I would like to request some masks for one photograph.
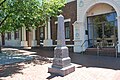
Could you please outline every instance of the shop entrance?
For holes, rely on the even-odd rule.
[[[97,47],[99,44],[99,46],[104,48],[105,47],[115,47],[116,44],[118,39],[117,38],[117,27],[116,12],[112,12],[112,13],[105,14],[89,17],[88,18],[88,47]]]

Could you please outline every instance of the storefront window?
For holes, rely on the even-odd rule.
[[[14,34],[15,41],[17,39],[19,39],[19,31],[15,31]]]
[[[111,12],[113,13],[109,13],[100,15],[92,16],[88,17],[88,34],[89,32],[88,37],[89,42],[88,43],[90,47],[92,47],[98,43],[96,42],[98,42],[102,43],[103,47],[114,47],[115,44],[117,40],[117,18],[116,20],[117,15],[116,12]]]
[[[69,22],[65,22],[64,24],[65,28],[65,39],[70,39],[70,23]],[[56,34],[57,34],[57,23],[56,25]],[[56,36],[57,36],[57,35],[56,35]]]
[[[7,39],[10,40],[11,40],[11,32],[8,32],[7,35]]]
[[[65,39],[69,39],[70,37],[70,29],[69,22],[65,22]]]
[[[44,27],[40,27],[40,42],[43,42],[44,38],[44,29],[43,31]]]

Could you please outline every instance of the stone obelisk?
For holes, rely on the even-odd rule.
[[[65,41],[65,37],[64,22],[64,17],[61,15],[58,16],[58,20],[57,35],[57,47],[55,47],[54,52],[54,57],[52,66],[48,68],[48,72],[50,73],[54,73],[58,75],[64,76],[70,73],[75,71],[75,67],[71,64],[71,58],[69,56],[69,52],[67,47],[66,46]]]

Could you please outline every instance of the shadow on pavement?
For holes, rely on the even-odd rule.
[[[71,58],[72,63],[75,63],[80,65],[85,66],[89,68],[90,67],[104,68],[109,69],[120,70],[120,58],[118,58],[107,56],[102,56],[92,55],[88,55],[76,53],[69,51],[69,54]],[[47,48],[35,48],[33,49],[32,50],[32,51],[36,51],[37,53],[36,54],[41,56],[50,57],[48,58],[53,58],[54,54],[54,48],[49,48],[51,49]]]
[[[91,67],[103,68],[116,70],[120,70],[120,58],[111,57],[105,56],[100,56],[90,55],[78,54],[74,53],[70,53],[70,56],[72,60],[72,63],[75,63],[83,66],[88,68]]]
[[[23,74],[23,73],[19,71],[22,70],[24,67],[24,65],[18,65],[17,63],[15,64],[9,65],[5,65],[0,67],[0,77],[4,77],[11,76],[14,74],[19,73],[19,74]]]
[[[51,63],[51,59],[50,61],[47,57],[43,57],[38,55],[39,56],[35,56],[32,60],[16,63],[7,65],[1,65],[0,68],[0,77],[6,77],[11,76],[11,78],[13,74],[18,74],[16,73],[23,74],[23,72],[21,72],[23,69],[28,68],[24,66],[27,64],[31,64],[32,63],[31,67],[32,66],[39,65],[43,65],[49,63]],[[24,64],[19,64],[22,63]]]
[[[87,68],[91,67],[104,68],[109,69],[120,70],[120,58],[111,57],[105,56],[98,56],[90,55],[78,54],[71,52],[70,51],[70,55],[72,63],[78,64],[83,66],[79,67],[76,68],[87,67]],[[48,59],[49,58],[53,58],[54,51],[53,50],[53,49],[37,48],[33,48],[35,49],[31,49],[30,51],[34,51],[38,53],[34,54],[34,55],[38,55],[34,58],[35,59],[28,61],[22,63],[28,64],[32,63],[35,65],[33,66],[38,65],[42,65],[53,62]],[[0,77],[3,77],[12,76],[12,74],[15,74],[17,73],[24,74],[20,71],[25,68],[27,68],[23,65],[19,65],[19,63],[15,63],[17,64],[8,65],[0,66]],[[46,78],[49,80],[53,78],[59,76],[57,75],[51,74],[52,75]]]
[[[52,74],[52,72],[49,77],[48,77],[45,79],[51,80],[52,78],[59,77],[57,76],[64,77],[56,74]]]

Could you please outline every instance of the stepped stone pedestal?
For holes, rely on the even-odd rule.
[[[59,75],[64,76],[70,73],[75,71],[75,65],[74,67],[71,63],[71,60],[69,56],[69,52],[67,47],[66,46],[65,41],[64,26],[64,18],[61,14],[59,17],[58,15],[58,31],[57,35],[58,33],[57,38],[57,47],[55,47],[54,52],[54,57],[52,66],[48,68],[48,72],[51,73],[53,73]]]

